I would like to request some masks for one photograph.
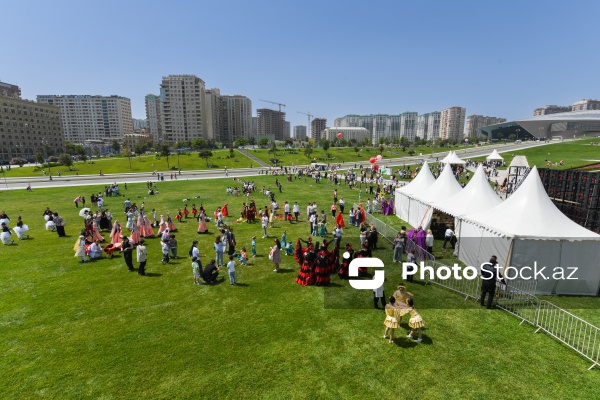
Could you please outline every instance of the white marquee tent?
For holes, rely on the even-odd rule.
[[[452,152],[449,156],[447,160],[444,162],[446,162],[453,165],[463,165],[467,163],[459,157],[458,156],[456,153],[457,152]]]
[[[486,158],[487,161],[497,162],[498,161],[503,162],[504,160],[502,156],[498,153],[496,149],[494,149],[492,153],[488,156]]]
[[[536,265],[538,271],[542,268],[547,279],[537,276],[537,294],[597,295],[600,284],[600,235],[590,231],[573,222],[556,207],[547,195],[541,181],[536,167],[534,167],[515,193],[505,201],[489,209],[460,216],[458,258],[466,264],[478,267],[489,259],[491,255],[497,255],[499,263],[502,267],[513,266],[526,276],[533,275],[533,270]],[[567,277],[572,270],[568,268],[578,268],[573,276],[576,280],[558,279],[552,275],[561,267]]]
[[[433,202],[434,208],[452,216],[457,217],[470,213],[474,213],[492,208],[502,202],[501,198],[496,194],[489,184],[482,165],[479,165],[475,173],[465,188],[451,197]]]
[[[409,194],[410,204],[408,219],[404,220],[414,227],[421,226],[424,230],[429,227],[433,213],[434,208],[432,203],[446,199],[455,195],[463,189],[457,181],[450,164],[446,163],[444,168],[435,182],[428,188],[422,191]]]
[[[427,162],[425,161],[418,174],[411,182],[395,191],[395,212],[397,216],[403,220],[408,222],[408,218],[410,207],[410,194],[422,192],[432,185],[436,180],[430,170]]]

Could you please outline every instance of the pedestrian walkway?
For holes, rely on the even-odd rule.
[[[241,149],[236,149],[236,151],[240,152],[240,153],[249,158],[255,162],[260,166],[265,167],[269,167],[271,166],[267,163],[261,160],[245,150]]]

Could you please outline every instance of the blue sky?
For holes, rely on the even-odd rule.
[[[144,95],[158,92],[162,76],[173,74],[194,74],[205,80],[207,88],[220,88],[223,94],[242,94],[252,99],[254,109],[276,107],[258,100],[266,99],[287,104],[284,109],[292,125],[306,124],[307,118],[300,111],[326,118],[332,127],[334,118],[350,114],[429,112],[456,105],[466,107],[467,115],[482,114],[512,119],[530,116],[534,108],[550,104],[569,105],[583,98],[600,99],[598,20],[600,1],[402,1],[192,1],[24,1],[2,2],[0,81],[21,85],[23,98],[34,99],[37,94],[82,94],[121,95],[131,99],[134,118],[145,118]]]

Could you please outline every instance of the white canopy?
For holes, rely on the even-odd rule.
[[[424,191],[435,182],[435,178],[432,173],[427,162],[425,161],[416,177],[408,184],[395,190],[395,212],[398,217],[407,222],[408,220],[410,205],[410,199],[409,195],[413,193],[420,193]]]
[[[443,163],[447,162],[454,152],[452,151],[450,152],[441,160],[440,159],[440,163]]]
[[[466,162],[458,157],[458,155],[454,152],[452,152],[449,156],[447,160],[444,162],[447,162],[453,165],[464,165]]]
[[[569,239],[573,240],[594,238],[600,241],[600,235],[582,227],[568,218],[552,203],[543,186],[536,167],[533,167],[516,192],[505,201],[491,209],[465,215],[464,219],[484,227],[489,230],[506,236],[513,237],[541,239]]]
[[[531,270],[545,268],[545,276],[537,276],[537,294],[597,295],[600,284],[600,235],[583,228],[566,217],[552,202],[546,193],[541,181],[536,167],[534,167],[514,194],[505,201],[487,210],[470,213],[460,217],[458,256],[467,265],[478,266],[492,255],[497,255],[500,265],[504,267],[510,266],[527,275],[532,276]],[[564,279],[573,270],[569,268],[577,268],[571,280]],[[563,271],[566,276],[556,278],[554,274],[558,270]]]
[[[492,153],[488,156],[486,158],[487,161],[504,161],[503,157],[498,153],[496,149],[494,149]]]
[[[410,182],[406,185],[396,190],[406,194],[420,192],[431,186],[436,180],[431,171],[426,160],[415,178]]]
[[[467,214],[489,209],[501,203],[501,199],[494,191],[489,184],[482,165],[479,165],[475,173],[470,181],[464,189],[449,198],[437,200],[433,202],[433,207],[453,216],[461,216]]]

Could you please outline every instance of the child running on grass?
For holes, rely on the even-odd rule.
[[[412,339],[413,334],[415,329],[417,330],[418,334],[417,342],[422,342],[422,329],[424,326],[424,322],[422,318],[419,313],[415,310],[414,305],[413,299],[411,297],[408,301],[408,305],[410,308],[409,312],[411,317],[408,324],[411,330],[407,337]]]
[[[256,236],[253,236],[252,238],[251,245],[251,249],[253,259],[257,254],[256,251]]]

